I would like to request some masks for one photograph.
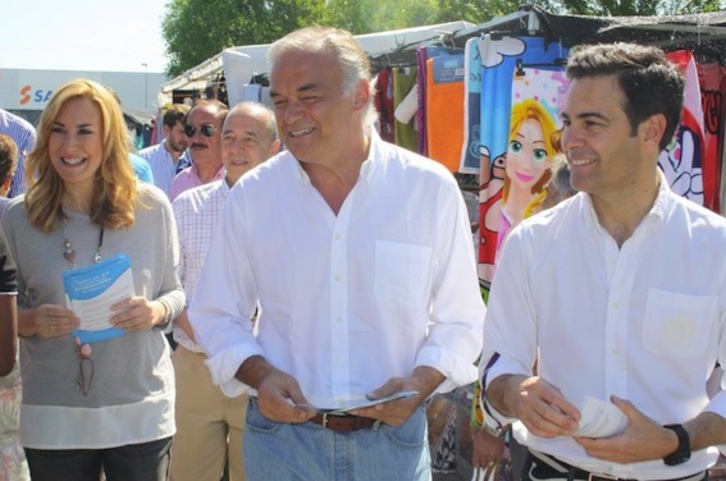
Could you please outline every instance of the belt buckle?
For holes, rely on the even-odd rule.
[[[327,429],[328,417],[329,414],[326,412],[327,413],[323,413],[322,420],[322,427],[325,429]]]
[[[588,481],[615,481],[619,479],[618,477],[612,475],[606,474],[592,473],[592,472],[588,474]]]

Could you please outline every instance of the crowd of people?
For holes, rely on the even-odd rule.
[[[282,37],[269,48],[271,108],[247,101],[230,107],[214,99],[167,109],[163,117],[164,141],[138,153],[150,176],[144,180],[133,157],[119,102],[108,88],[86,79],[71,80],[55,91],[36,130],[0,110],[0,194],[13,197],[0,205],[0,481],[121,481],[430,480],[432,476],[425,409],[431,396],[479,381],[483,419],[474,466],[491,466],[502,457],[505,433],[510,433],[516,480],[705,480],[726,438],[726,393],[707,393],[706,381],[726,358],[726,267],[715,261],[726,246],[726,220],[673,194],[657,166],[658,155],[674,134],[682,107],[684,76],[657,48],[623,43],[578,49],[567,61],[568,89],[561,131],[539,126],[538,166],[549,171],[535,207],[517,203],[517,185],[509,186],[508,230],[486,307],[477,280],[470,220],[457,182],[444,166],[382,140],[375,130],[374,83],[368,57],[349,32],[334,28],[308,27]],[[526,148],[537,108],[528,105],[512,132],[512,156]]]

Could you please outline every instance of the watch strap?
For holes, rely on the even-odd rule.
[[[678,447],[676,451],[663,458],[663,460],[666,465],[673,466],[684,463],[690,459],[691,455],[690,438],[684,427],[680,424],[669,424],[662,426],[665,428],[674,431],[678,438]]]

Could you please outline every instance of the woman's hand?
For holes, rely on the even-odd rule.
[[[49,304],[44,304],[36,308],[19,312],[19,326],[21,335],[31,335],[36,334],[45,339],[55,338],[71,334],[75,330],[80,327],[80,320],[74,312],[61,305]],[[28,324],[31,319],[32,329]]]
[[[110,306],[112,311],[121,311],[110,318],[110,323],[116,327],[126,330],[127,332],[149,330],[158,324],[162,323],[166,316],[166,309],[160,301],[151,301],[142,296],[135,296]]]

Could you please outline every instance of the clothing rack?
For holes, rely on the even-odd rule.
[[[525,76],[526,74],[523,68],[541,68],[554,67],[563,68],[566,64],[566,58],[558,58],[554,61],[549,63],[531,63],[525,64],[521,59],[517,59],[516,64],[516,76]]]

